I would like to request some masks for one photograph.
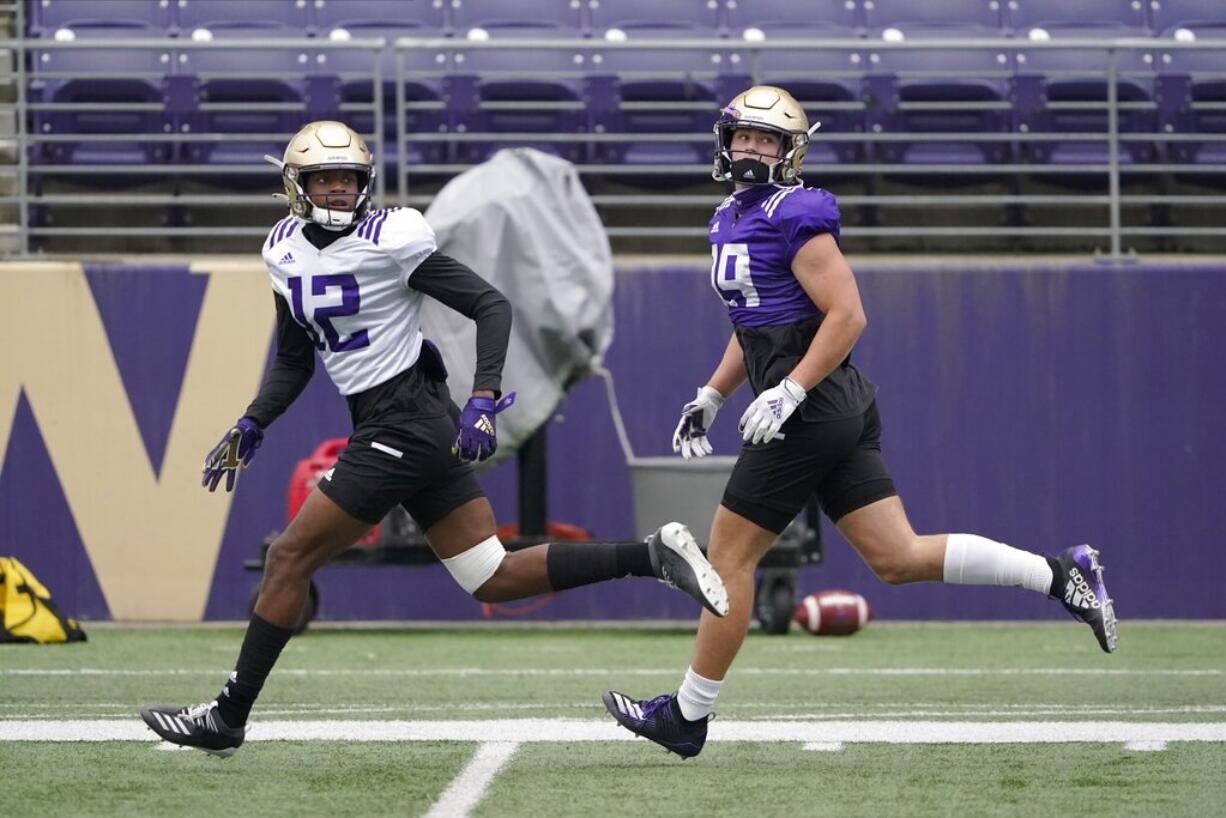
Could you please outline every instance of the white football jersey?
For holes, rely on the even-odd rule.
[[[305,221],[289,216],[274,226],[262,250],[275,292],[286,300],[296,321],[303,326],[316,347],[333,382],[343,396],[355,394],[379,385],[414,365],[421,350],[420,309],[424,295],[409,287],[410,276],[422,261],[437,249],[435,234],[419,211],[409,208],[393,208],[371,212],[352,233],[319,250],[301,234]]]

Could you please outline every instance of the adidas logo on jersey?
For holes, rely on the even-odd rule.
[[[1077,567],[1073,567],[1069,571],[1066,581],[1064,602],[1075,607],[1097,609],[1101,607],[1100,602],[1081,572]]]
[[[281,258],[279,262],[281,264],[285,264],[294,263],[295,259],[293,257],[291,252],[286,252]]]

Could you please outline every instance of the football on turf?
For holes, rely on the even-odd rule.
[[[872,610],[863,595],[841,590],[827,590],[815,592],[803,598],[795,608],[794,617],[801,627],[815,635],[851,635],[865,626],[872,616]]]

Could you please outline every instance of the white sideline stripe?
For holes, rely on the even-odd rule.
[[[931,716],[948,717],[1066,715],[1191,714],[1226,713],[1226,704],[1178,705],[1151,707],[1110,707],[1056,703],[981,702],[952,704],[941,702],[884,702],[858,703],[865,710],[846,710],[848,702],[780,701],[766,702],[741,702],[726,706],[732,711],[755,710],[782,710],[790,708],[812,708],[811,712],[780,713],[752,717],[770,719],[802,719],[913,718]],[[597,706],[590,700],[567,702],[460,702],[441,704],[388,704],[359,702],[343,705],[282,703],[258,708],[259,716],[288,715],[414,712],[454,712],[458,711],[497,712],[512,710],[573,709],[590,710]],[[86,705],[72,706],[59,702],[0,702],[0,711],[9,710],[49,711],[8,714],[0,714],[0,719],[60,718],[77,720],[115,716],[107,711],[118,710],[128,713],[139,711],[140,704],[132,702],[92,702]]]
[[[481,744],[468,764],[452,782],[426,814],[425,818],[465,818],[481,800],[496,775],[512,757],[519,746],[518,742],[497,741]]]
[[[1112,677],[1155,676],[1223,676],[1226,670],[1214,668],[1196,669],[1059,668],[865,668],[843,667],[821,668],[767,668],[745,667],[737,670],[739,676],[819,677],[824,676],[967,676],[971,677],[1008,676],[1104,676]],[[353,669],[298,669],[277,667],[277,676],[414,677],[566,677],[613,676],[677,676],[678,668],[542,668],[494,669],[475,667],[451,668]],[[215,668],[149,670],[88,668],[76,669],[0,669],[0,676],[60,677],[67,676],[91,676],[140,677],[217,675],[219,671]]]
[[[1125,742],[1125,749],[1133,751],[1141,751],[1145,752],[1162,751],[1166,750],[1167,742],[1163,741],[1147,741],[1142,740],[1138,741]]]
[[[1211,705],[1146,708],[1111,708],[1092,706],[1037,705],[1028,709],[1013,705],[997,705],[990,709],[973,705],[942,708],[910,709],[846,710],[786,712],[787,703],[741,703],[728,708],[729,712],[763,709],[774,711],[759,715],[742,714],[741,719],[761,721],[797,721],[886,719],[981,718],[1011,719],[1040,717],[1139,716],[1182,714],[1218,714],[1226,712],[1226,706]],[[509,711],[556,711],[564,709],[592,712],[595,708],[591,701],[571,703],[457,703],[453,705],[306,706],[293,707],[285,706],[259,708],[259,715],[266,719],[276,716],[343,716],[349,714],[401,714],[406,718],[428,713],[491,712],[499,714]],[[115,714],[94,706],[77,708],[56,705],[51,713],[23,712],[0,715],[0,720],[80,720],[113,718]],[[124,711],[136,712],[139,708],[135,705],[122,705]],[[796,707],[811,707],[813,703],[799,703]],[[36,709],[41,706],[31,704],[27,708]],[[641,718],[641,709],[633,715]]]
[[[177,745],[167,741],[163,741],[157,745],[154,750],[166,752],[189,751],[195,749],[185,745]]]
[[[1119,716],[1189,714],[1220,714],[1224,709],[1219,707],[1123,708],[1104,708],[1089,706],[1072,706],[1059,708],[1049,708],[986,710],[953,708],[947,709],[931,709],[868,711],[796,712],[782,712],[782,708],[775,708],[778,712],[745,716],[746,720],[779,720],[807,721],[814,720],[887,719],[976,718],[1008,718],[1060,717]],[[728,709],[735,711],[745,707],[739,705]]]
[[[711,724],[708,741],[886,743],[1035,743],[1226,742],[1226,722],[1206,723],[1067,721],[1014,722],[929,721],[844,721],[814,722],[716,721]],[[392,742],[396,741],[539,742],[633,741],[635,737],[611,720],[547,719],[502,719],[496,720],[412,721],[282,721],[254,722],[247,741],[303,741]],[[137,717],[128,720],[0,721],[0,742],[155,741],[156,737]]]
[[[807,742],[803,748],[805,751],[820,752],[840,752],[845,748],[842,742]]]

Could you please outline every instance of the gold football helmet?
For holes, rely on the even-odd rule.
[[[802,106],[785,90],[774,86],[757,85],[737,95],[722,112],[714,127],[715,141],[713,179],[752,184],[778,183],[791,184],[798,180],[809,140],[821,123],[815,123],[811,128]],[[753,128],[778,134],[781,139],[781,151],[776,164],[770,165],[751,159],[738,160],[736,169],[731,156],[732,133],[739,128]],[[741,163],[753,163],[742,168]]]
[[[371,206],[370,194],[376,173],[371,153],[359,134],[341,122],[324,120],[308,123],[289,141],[282,160],[266,155],[265,159],[280,168],[285,191],[284,195],[292,215],[334,230],[342,229],[364,218]],[[336,210],[317,206],[311,202],[305,191],[305,181],[307,174],[325,169],[336,170],[351,170],[357,173],[359,190],[353,211]]]

